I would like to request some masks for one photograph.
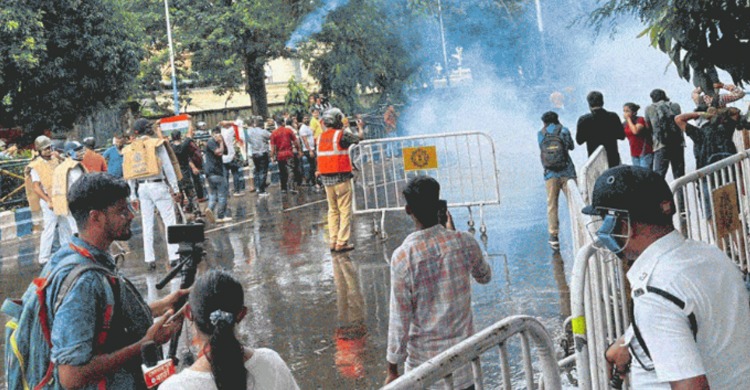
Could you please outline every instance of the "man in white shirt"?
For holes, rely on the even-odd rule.
[[[320,191],[320,186],[317,182],[314,173],[316,170],[316,156],[315,154],[316,146],[314,134],[312,129],[309,125],[310,123],[310,119],[309,115],[304,115],[299,131],[299,136],[304,156],[307,160],[309,166],[307,172],[305,172],[305,176],[306,184],[310,186],[315,185],[316,189]]]
[[[240,132],[238,127],[234,122],[228,121],[221,121],[220,123],[222,136],[224,141],[227,153],[221,157],[225,167],[225,176],[228,182],[229,180],[229,175],[231,171],[234,191],[234,196],[240,196],[244,194],[245,185],[244,180],[244,176],[240,169],[239,165],[235,159],[236,155],[235,145]]]
[[[611,367],[610,374],[623,379],[631,371],[630,381],[633,389],[750,389],[750,300],[739,270],[721,250],[705,243],[686,239],[674,229],[672,220],[675,210],[673,195],[665,180],[657,173],[645,168],[621,165],[603,172],[594,185],[592,204],[583,209],[583,213],[602,217],[602,224],[597,233],[599,242],[626,262],[633,301],[632,325],[608,350],[605,357]]]

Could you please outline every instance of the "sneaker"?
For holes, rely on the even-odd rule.
[[[265,197],[269,196],[269,193],[264,191],[265,192],[260,192],[258,195],[261,197]]]
[[[233,196],[238,197],[244,195],[244,192],[235,192],[233,195]]]
[[[228,217],[228,216],[223,218],[217,219],[217,223],[224,223],[232,221],[233,219],[232,217]]]
[[[206,220],[207,220],[211,223],[216,223],[217,221],[217,220],[212,210],[208,208],[207,208],[204,213]]]
[[[557,234],[550,234],[549,239],[549,245],[554,249],[560,248],[559,247],[559,239]]]
[[[282,195],[283,194],[286,194],[287,192],[287,190],[281,190]]]
[[[298,194],[298,191],[296,190],[290,190],[289,192],[292,194]]]

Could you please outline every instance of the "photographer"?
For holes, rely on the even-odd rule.
[[[452,224],[450,217],[439,198],[440,185],[435,179],[425,176],[411,178],[403,192],[406,202],[405,210],[415,223],[417,231],[409,235],[394,253],[391,260],[391,294],[387,352],[388,370],[386,384],[399,377],[398,364],[405,362],[404,371],[408,371],[475,333],[471,308],[471,276],[480,284],[487,284],[491,279],[491,268],[484,258],[478,242],[469,234],[446,229],[439,223],[441,218]],[[471,386],[471,368],[467,365],[453,373],[455,389],[465,389]]]
[[[69,195],[69,207],[80,229],[80,234],[73,237],[70,247],[65,246],[57,253],[43,271],[43,275],[55,275],[48,282],[53,293],[47,296],[47,308],[54,308],[58,299],[57,295],[71,271],[79,264],[94,264],[106,272],[90,270],[84,273],[72,284],[56,310],[49,309],[49,318],[53,320],[51,328],[51,358],[56,367],[54,381],[64,388],[115,388],[120,389],[145,388],[140,368],[140,353],[142,344],[151,341],[158,345],[167,342],[182,324],[181,319],[166,323],[173,312],[173,305],[189,291],[180,290],[148,305],[125,277],[116,272],[114,259],[106,250],[114,240],[128,240],[132,234],[130,226],[135,214],[128,204],[129,188],[124,181],[103,173],[86,174],[72,186]],[[108,330],[101,327],[111,319]],[[155,323],[153,316],[162,316]]]

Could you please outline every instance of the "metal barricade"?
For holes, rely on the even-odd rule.
[[[593,191],[594,184],[596,180],[601,174],[603,172],[609,168],[608,161],[608,157],[606,151],[603,146],[599,146],[589,158],[581,170],[578,181],[581,194],[584,202],[589,203],[591,195]]]
[[[527,389],[534,389],[536,380],[532,362],[530,339],[535,343],[541,376],[545,389],[561,389],[560,376],[554,354],[554,349],[550,335],[539,321],[529,316],[513,316],[504,319],[457,344],[410,371],[384,387],[383,390],[418,389],[425,388],[445,378],[448,389],[453,389],[452,373],[466,365],[471,364],[475,390],[485,389],[484,379],[485,375],[480,360],[482,354],[494,348],[499,348],[500,364],[504,389],[513,389],[512,376],[508,350],[509,339],[515,335],[520,335],[524,375]]]
[[[24,170],[31,160],[28,159],[18,159],[14,160],[9,160],[0,162],[0,210],[5,210],[25,206],[27,202],[26,195],[24,188]]]
[[[385,238],[385,212],[390,211],[402,211],[406,203],[401,193],[408,180],[417,175],[431,175],[441,182],[441,198],[448,200],[448,207],[468,207],[470,228],[474,227],[472,207],[479,208],[480,233],[486,233],[483,210],[484,205],[500,204],[499,179],[495,144],[490,136],[481,132],[464,132],[370,140],[365,140],[350,148],[349,153],[353,164],[357,170],[354,187],[353,214],[381,213],[380,230],[373,219],[373,229]]]
[[[744,272],[748,272],[748,259],[750,254],[748,246],[748,224],[750,217],[750,151],[744,151],[684,176],[669,184],[674,194],[677,211],[674,218],[675,224],[685,237],[715,245],[724,251]]]

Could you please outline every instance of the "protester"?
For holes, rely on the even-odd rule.
[[[0,160],[7,160],[15,158],[16,154],[18,150],[17,146],[14,144],[8,147],[7,146],[6,142],[2,140],[0,140]]]
[[[122,151],[125,145],[125,140],[124,135],[119,133],[114,135],[113,140],[113,145],[104,152],[102,156],[105,158],[107,166],[107,172],[111,175],[117,178],[123,178],[123,173],[122,166],[123,162]]]
[[[82,164],[86,168],[87,172],[107,172],[108,170],[106,161],[104,157],[97,152],[95,150],[96,143],[94,137],[86,137],[83,141],[83,145],[86,149],[83,157]]]
[[[320,109],[315,108],[311,112],[312,117],[310,121],[310,128],[312,129],[313,133],[315,139],[318,139],[321,134],[322,134],[323,130],[320,117]]]
[[[559,223],[558,208],[560,191],[567,188],[567,182],[571,179],[576,179],[576,173],[574,165],[568,151],[574,149],[575,145],[569,130],[561,125],[557,113],[550,111],[542,115],[543,128],[538,132],[537,136],[542,155],[542,164],[544,168],[544,175],[547,197],[547,208],[549,244],[555,250],[559,250]]]
[[[650,94],[653,103],[646,108],[644,118],[652,134],[652,138],[654,157],[653,170],[658,173],[664,178],[671,164],[672,174],[675,179],[684,176],[685,172],[684,151],[684,135],[676,127],[673,118],[681,113],[681,108],[677,103],[671,102],[664,91],[660,89],[654,89]]]
[[[271,133],[261,128],[262,120],[255,117],[252,121],[252,126],[248,133],[248,143],[250,147],[250,154],[252,157],[254,168],[253,176],[254,184],[259,196],[263,197],[268,196],[266,180],[269,164],[269,146]]]
[[[287,119],[280,127],[273,131],[270,138],[271,155],[271,159],[277,161],[282,194],[287,193],[288,188],[289,172],[293,173],[295,185],[298,181],[296,170],[294,169],[295,147],[298,152],[298,158],[302,154],[299,140],[289,126],[291,126],[291,119]],[[292,194],[297,192],[296,187],[291,189]]]
[[[316,175],[321,181],[325,188],[328,207],[329,246],[331,251],[341,252],[353,250],[354,246],[349,241],[351,233],[352,187],[352,165],[347,151],[350,146],[359,142],[358,138],[352,134],[343,131],[343,113],[337,108],[331,108],[324,113],[323,118],[326,130],[317,140],[317,147],[318,163]]]
[[[209,184],[209,201],[208,206],[205,211],[205,215],[210,222],[228,222],[233,219],[226,215],[227,201],[229,194],[228,184],[225,173],[225,167],[222,157],[228,154],[220,126],[212,129],[212,137],[206,144],[204,152],[205,160],[204,170]]]
[[[397,129],[397,125],[398,115],[393,105],[389,105],[384,113],[383,119],[385,126],[385,130],[386,134],[396,133]]]
[[[238,142],[242,142],[239,135],[239,129],[232,121],[221,121],[220,123],[222,136],[224,140],[225,150],[226,154],[221,157],[225,168],[224,173],[227,182],[229,182],[229,175],[232,174],[233,190],[233,196],[240,196],[244,194],[245,186],[245,182],[244,177],[241,171],[241,164],[240,160],[236,154],[236,150],[235,146]]]
[[[154,251],[154,211],[158,210],[165,227],[176,224],[175,203],[179,201],[179,186],[175,169],[176,162],[172,161],[164,143],[164,139],[156,137],[152,128],[153,124],[142,117],[134,122],[133,130],[137,138],[123,149],[123,177],[127,180],[131,190],[131,200],[135,208],[141,211],[143,233],[144,259],[151,271],[156,269],[156,257]],[[179,259],[178,244],[167,244],[167,251],[170,264],[174,264]]]
[[[320,190],[320,185],[318,184],[314,174],[317,169],[316,166],[316,156],[315,152],[316,148],[315,139],[313,131],[310,127],[310,117],[306,114],[303,118],[299,133],[303,153],[308,163],[308,169],[305,173],[305,180],[307,185],[311,186],[315,185],[316,189]]]
[[[683,131],[693,140],[696,163],[696,170],[701,168],[737,153],[736,147],[733,141],[733,134],[737,130],[741,118],[741,114],[739,109],[733,107],[724,109],[714,114],[703,112],[684,113],[676,117],[675,121],[678,127]],[[706,122],[699,128],[689,123],[687,121],[701,118],[706,119]]]
[[[617,114],[610,112],[603,108],[604,102],[602,93],[598,91],[592,91],[587,95],[587,99],[589,106],[591,112],[580,117],[577,124],[577,129],[576,140],[579,145],[586,143],[588,154],[590,157],[599,146],[604,146],[607,155],[609,168],[619,165],[621,162],[617,145],[617,141],[625,138],[625,134],[621,123]]]
[[[653,165],[653,140],[644,118],[636,115],[641,107],[634,103],[626,103],[623,107],[623,115],[625,119],[623,123],[624,132],[629,142],[632,165],[652,169]]]
[[[714,88],[713,94],[705,94],[701,87],[698,87],[693,90],[691,97],[696,106],[704,105],[708,107],[712,107],[723,108],[727,106],[727,104],[740,100],[745,96],[745,92],[740,88],[734,85],[728,84],[724,84],[720,82],[716,82],[712,84]],[[722,88],[730,92],[727,94],[720,94],[719,92]],[[716,105],[714,105],[714,96],[719,95],[719,98]]]
[[[200,172],[193,162],[192,157],[198,149],[192,138],[193,134],[193,129],[191,124],[187,134],[184,139],[180,130],[174,130],[171,134],[172,148],[179,164],[181,172],[182,178],[179,183],[182,193],[185,195],[187,203],[185,211],[192,213],[199,212],[198,200],[195,189],[196,186],[193,180],[193,175],[198,175]]]
[[[606,352],[607,362],[612,366],[608,373],[624,378],[631,369],[630,383],[633,389],[750,389],[750,335],[747,331],[750,327],[750,299],[740,271],[721,250],[707,243],[685,239],[674,227],[672,218],[675,213],[673,195],[666,181],[657,173],[641,167],[622,166],[607,170],[596,180],[590,205],[584,208],[583,213],[603,218],[597,234],[600,243],[625,262],[633,301],[632,324],[626,331]]]
[[[237,338],[235,328],[248,313],[248,309],[244,304],[244,288],[236,278],[224,271],[212,270],[197,279],[191,293],[186,313],[187,318],[195,325],[197,340],[201,352],[197,361],[188,368],[170,378],[160,386],[160,390],[192,390],[237,389],[292,390],[299,388],[289,368],[280,356],[275,351],[265,348],[250,348],[243,345]]]
[[[166,323],[179,299],[187,294],[189,290],[179,290],[148,305],[125,277],[117,272],[114,260],[107,250],[114,240],[127,240],[132,236],[131,225],[134,215],[127,201],[130,191],[126,182],[103,173],[86,174],[71,187],[69,195],[70,210],[81,230],[80,235],[72,237],[71,246],[63,245],[43,271],[44,275],[55,275],[48,282],[53,293],[47,295],[46,305],[52,322],[51,333],[51,357],[56,366],[54,373],[55,388],[104,388],[123,389],[146,388],[140,368],[140,347],[148,341],[158,345],[166,343],[182,324],[181,319]],[[86,271],[74,282],[57,307],[58,294],[67,277],[78,264],[94,264],[104,271]],[[110,320],[109,337],[101,327]],[[116,277],[117,290],[113,286],[107,275]],[[155,323],[153,316],[162,316]],[[119,297],[113,296],[119,289]]]
[[[403,191],[406,202],[405,210],[414,222],[417,230],[409,235],[393,254],[390,265],[391,277],[390,310],[387,353],[388,370],[386,384],[399,377],[398,364],[405,362],[404,372],[407,372],[474,333],[473,317],[471,307],[471,275],[478,283],[485,284],[491,280],[491,269],[485,260],[478,242],[470,234],[446,229],[438,221],[440,184],[429,176],[417,176],[410,180]],[[466,389],[472,386],[471,366],[466,365],[453,373],[453,384],[455,389]],[[442,380],[433,387],[443,388]]]
[[[37,212],[41,211],[43,220],[43,230],[40,238],[38,263],[42,266],[49,261],[56,230],[59,224],[60,230],[58,234],[61,246],[67,245],[72,234],[68,229],[68,224],[65,219],[55,214],[51,194],[53,186],[54,171],[61,161],[53,156],[51,139],[45,136],[38,136],[33,143],[39,155],[30,161],[24,172],[25,180],[25,188],[31,212]]]

